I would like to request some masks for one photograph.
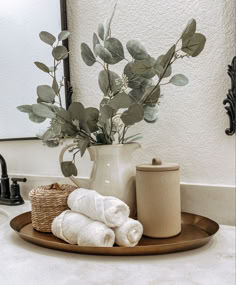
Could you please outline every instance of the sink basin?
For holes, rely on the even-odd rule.
[[[8,217],[8,216],[7,212],[0,208],[0,225],[7,221]]]

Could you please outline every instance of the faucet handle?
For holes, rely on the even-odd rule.
[[[20,205],[24,203],[24,201],[22,197],[21,196],[20,191],[20,187],[18,183],[16,182],[25,182],[28,180],[25,178],[13,178],[11,179],[13,183],[12,182],[11,189],[11,195],[10,197],[12,201],[14,204],[15,205]]]
[[[25,182],[28,180],[25,178],[13,178],[11,179],[14,184],[17,184],[17,182]]]

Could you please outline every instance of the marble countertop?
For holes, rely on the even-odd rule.
[[[30,206],[27,201],[25,205],[14,207],[0,206],[0,216],[2,211],[8,212],[8,218],[0,221],[0,285],[19,285],[23,284],[36,285],[42,284],[51,285],[111,285],[127,285],[125,284],[145,285],[235,285],[235,227],[222,225],[219,231],[216,235],[208,244],[201,248],[185,252],[171,254],[151,256],[123,257],[95,256],[70,253],[51,250],[28,243],[20,238],[9,226],[9,220],[19,214],[30,210]]]

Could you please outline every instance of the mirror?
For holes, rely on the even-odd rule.
[[[39,124],[35,124],[29,120],[27,116],[16,109],[17,106],[25,104],[31,104],[35,102],[36,91],[36,87],[41,84],[52,85],[51,78],[45,73],[40,71],[34,64],[35,61],[39,61],[49,65],[53,65],[50,46],[46,45],[40,40],[39,35],[40,31],[48,31],[56,36],[62,30],[67,29],[66,12],[66,0],[33,0],[17,0],[5,1],[0,1],[0,30],[2,41],[0,51],[0,140],[11,140],[36,139],[36,135],[40,130],[45,129],[48,123]],[[61,79],[64,75],[65,81],[65,85],[62,94],[68,95],[69,79],[69,62],[67,58],[64,63],[64,67],[58,73]],[[65,96],[66,105],[68,106],[68,97]],[[68,47],[68,41],[62,43]]]

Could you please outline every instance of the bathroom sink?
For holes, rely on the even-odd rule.
[[[0,225],[7,221],[8,217],[8,216],[7,212],[0,208]]]

